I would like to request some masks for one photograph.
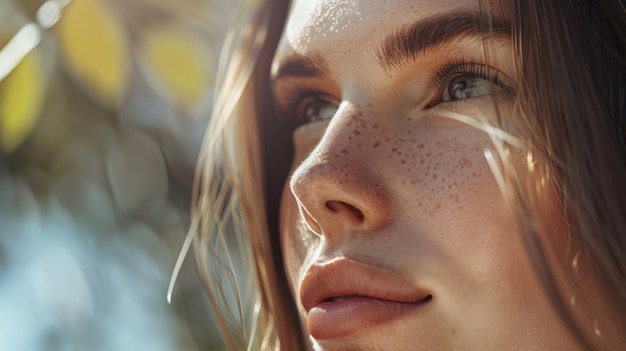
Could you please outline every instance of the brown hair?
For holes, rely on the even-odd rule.
[[[516,106],[523,123],[522,136],[544,166],[543,177],[552,179],[562,205],[566,223],[578,237],[586,254],[593,259],[598,280],[612,296],[606,296],[619,325],[617,329],[626,336],[626,184],[626,55],[626,7],[622,1],[548,0],[515,0],[513,12],[513,28],[518,86]],[[545,274],[546,266],[541,258],[534,263],[542,266],[538,270],[544,277],[544,284],[554,298],[555,307],[565,315],[569,315],[566,301],[556,292],[551,276]],[[542,199],[541,189],[531,185],[515,193],[518,201],[525,196],[529,201],[527,207],[537,207],[533,202]],[[537,230],[530,225],[550,219],[537,219],[532,209],[526,208],[519,224],[527,233]],[[545,250],[531,242],[531,252]],[[586,340],[587,345],[594,345],[592,341]],[[570,318],[565,319],[575,328]]]
[[[189,245],[193,239],[201,279],[217,317],[226,346],[230,349],[295,350],[304,349],[304,343],[294,302],[290,294],[283,269],[278,232],[278,211],[280,194],[291,160],[289,150],[283,152],[290,139],[279,139],[269,136],[289,125],[271,119],[275,116],[269,84],[270,65],[287,16],[289,1],[262,1],[252,5],[256,10],[246,9],[249,16],[242,20],[247,25],[235,26],[227,38],[218,69],[222,73],[216,83],[215,106],[201,152],[194,184],[191,227],[170,284],[170,292]],[[281,170],[276,174],[268,170]],[[290,135],[281,131],[278,135]]]

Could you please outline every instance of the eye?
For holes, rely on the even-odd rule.
[[[465,74],[452,79],[442,93],[442,102],[474,98],[476,97],[502,92],[504,89],[498,85],[484,78],[471,74]]]
[[[304,98],[300,102],[296,112],[299,119],[303,120],[306,123],[311,123],[313,122],[331,119],[337,111],[339,103],[336,101],[324,95],[313,95]]]
[[[494,68],[478,63],[465,63],[461,61],[451,61],[443,66],[441,70],[437,73],[434,79],[436,98],[430,106],[431,107],[439,103],[443,103],[476,98],[481,96],[497,94],[508,94],[515,95],[514,82],[504,74]]]

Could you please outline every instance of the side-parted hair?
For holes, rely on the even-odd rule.
[[[513,0],[512,26],[517,88],[512,121],[504,117],[498,127],[514,135],[527,146],[528,162],[536,176],[552,185],[562,206],[564,220],[571,233],[579,238],[586,255],[593,258],[597,280],[610,294],[605,302],[612,307],[621,331],[626,335],[626,6],[623,0]],[[217,313],[226,345],[232,350],[303,350],[305,344],[294,301],[290,294],[282,263],[279,229],[279,211],[281,194],[293,156],[291,133],[294,123],[282,117],[274,105],[269,80],[271,62],[289,10],[289,0],[268,0],[257,5],[247,25],[233,28],[220,63],[214,111],[200,156],[194,190],[193,215],[188,244],[193,240],[202,282]],[[546,247],[539,234],[548,220],[537,210],[545,199],[545,189],[520,177],[521,169],[513,167],[506,152],[500,155],[502,190],[517,217],[519,227],[547,292],[566,322],[588,348],[598,344],[586,339],[571,316],[571,307],[555,284],[546,260]]]

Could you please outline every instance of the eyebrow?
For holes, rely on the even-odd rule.
[[[287,58],[285,61],[281,63],[276,72],[272,74],[274,80],[276,80],[287,77],[310,77],[323,76],[327,75],[329,71],[327,63],[320,54],[314,54],[309,56],[305,56],[298,54],[294,54]]]
[[[500,17],[473,12],[453,12],[431,16],[409,25],[401,27],[392,33],[386,36],[375,52],[376,60],[387,72],[397,69],[427,53],[435,50],[454,39],[462,39],[481,36],[504,37],[511,38],[511,22]]]
[[[511,38],[511,25],[510,21],[498,16],[482,14],[477,12],[462,11],[434,15],[397,29],[383,39],[374,53],[377,62],[388,73],[407,64],[453,40],[480,36],[505,37]],[[306,56],[299,54],[293,54],[281,63],[272,75],[274,81],[288,77],[318,77],[327,75],[329,71],[328,64],[321,55],[317,54]]]

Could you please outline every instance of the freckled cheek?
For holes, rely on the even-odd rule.
[[[394,177],[393,182],[401,188],[411,190],[399,192],[405,196],[411,193],[412,198],[406,198],[404,202],[424,213],[444,210],[448,213],[467,210],[468,204],[479,202],[484,198],[499,196],[499,191],[483,155],[484,150],[489,144],[481,137],[459,137],[452,133],[433,132],[436,138],[425,135],[416,138],[417,142],[407,144],[403,147],[394,148],[388,157]]]

